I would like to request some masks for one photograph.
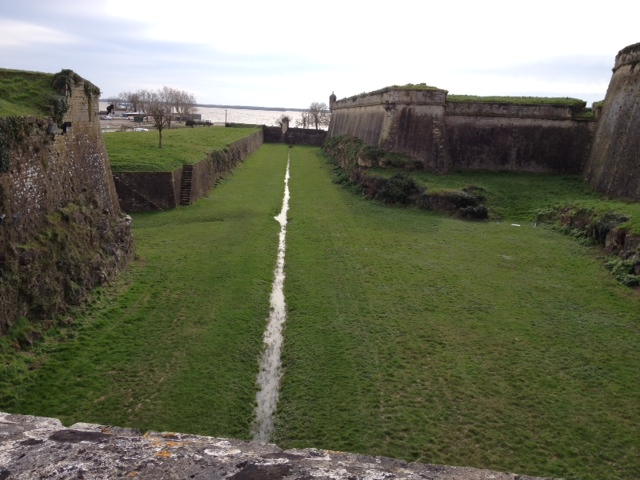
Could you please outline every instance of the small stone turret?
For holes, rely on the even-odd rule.
[[[329,98],[329,108],[331,112],[333,110],[333,106],[337,99],[337,98],[334,92],[333,91]]]

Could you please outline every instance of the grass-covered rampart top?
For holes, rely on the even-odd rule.
[[[71,95],[72,88],[83,82],[85,95],[90,99],[99,97],[100,89],[71,70],[65,69],[56,74],[5,69],[0,69],[0,117],[13,116],[51,116],[59,125],[69,106],[69,99]]]
[[[400,86],[396,85],[389,86],[373,91],[369,92],[365,92],[343,99],[349,101],[353,101],[367,96],[378,95],[386,93],[393,91],[444,91],[439,88],[434,86],[430,86],[425,83],[420,83],[418,84],[408,84]]]
[[[586,118],[592,118],[593,114],[590,109],[586,109],[586,102],[580,99],[568,97],[543,97],[521,96],[484,96],[468,95],[450,94],[445,90],[423,83],[418,84],[407,84],[402,86],[394,85],[370,92],[364,92],[344,99],[341,101],[355,101],[361,98],[370,96],[379,95],[393,91],[441,91],[447,93],[446,101],[450,103],[479,103],[509,105],[534,106],[546,105],[551,106],[570,107],[580,116]]]
[[[187,163],[195,163],[204,159],[208,153],[226,148],[229,144],[246,137],[257,131],[257,127],[227,128],[211,127],[207,128],[180,128],[163,130],[163,147],[158,149],[158,132],[154,130],[146,132],[117,132],[103,134],[112,170],[116,172],[149,172],[172,171]]]
[[[521,96],[486,96],[464,95],[449,94],[447,97],[447,102],[454,103],[490,103],[510,105],[517,105],[532,106],[539,105],[562,106],[577,108],[585,108],[586,102],[579,99],[567,97],[543,97]]]
[[[37,116],[50,115],[50,105],[47,98],[54,93],[53,84],[53,74],[37,72],[32,72],[4,69],[0,69],[0,116],[21,116],[30,115]]]

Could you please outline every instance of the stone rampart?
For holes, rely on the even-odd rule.
[[[447,91],[437,89],[421,90],[399,88],[364,94],[331,103],[332,113],[329,137],[351,135],[390,151],[402,153],[419,161],[429,171],[444,172],[454,169],[503,170],[543,172],[581,173],[588,153],[594,122],[579,120],[575,116],[585,105],[519,105],[497,102],[447,102]]]
[[[606,95],[592,147],[584,173],[586,180],[597,190],[606,195],[617,198],[623,198],[640,201],[640,42],[621,50],[616,57],[612,77]]]
[[[368,143],[378,145],[388,150],[405,154],[422,162],[426,168],[436,171],[447,171],[451,160],[446,149],[445,110],[446,91],[438,89],[418,90],[384,89],[380,91],[364,94],[331,103],[332,111],[328,137],[347,135],[356,136]]]
[[[449,103],[447,107],[446,121],[447,145],[453,168],[463,170],[486,170],[578,174],[582,172],[588,154],[595,123],[591,121],[575,120],[572,116],[572,108],[561,106],[556,108],[548,106],[522,106],[491,104],[467,104]]]
[[[0,328],[1,333],[22,316],[45,319],[79,301],[88,290],[99,284],[124,267],[135,252],[128,222],[121,213],[98,120],[98,97],[85,87],[85,82],[72,72],[68,78],[73,85],[65,90],[69,107],[58,125],[51,118],[21,117],[0,117],[0,144],[4,167],[0,171]]]

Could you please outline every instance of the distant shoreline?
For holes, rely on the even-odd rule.
[[[300,108],[274,107],[245,106],[237,105],[229,105],[207,104],[196,104],[196,107],[217,108],[238,109],[253,110],[276,111],[298,111],[300,112],[305,111],[308,109]],[[110,98],[102,99],[102,98],[98,101],[108,103],[113,103],[118,102],[118,99],[108,99]]]
[[[240,109],[255,110],[278,111],[304,111],[308,109],[297,108],[277,107],[267,107],[249,106],[227,105],[203,104],[196,104],[197,107],[218,108]]]

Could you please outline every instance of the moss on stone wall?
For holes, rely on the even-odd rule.
[[[0,117],[0,173],[4,173],[8,172],[10,165],[10,151],[28,136],[29,126],[29,122],[27,117]]]
[[[0,334],[8,329],[10,319],[24,316],[33,320],[51,319],[67,310],[70,306],[79,304],[88,291],[104,282],[127,265],[134,251],[129,222],[123,217],[118,219],[106,216],[93,206],[70,203],[47,216],[45,226],[25,243],[0,245],[0,263],[2,270],[0,277],[0,289],[3,293],[0,303],[0,311],[6,314],[0,320]]]
[[[33,91],[38,93],[41,110],[28,103],[22,111],[37,111],[35,116],[0,116],[0,335],[21,318],[29,321],[49,319],[81,301],[89,290],[125,268],[135,252],[129,224],[119,208],[102,136],[97,122],[92,121],[91,108],[97,107],[97,88],[69,70],[56,75],[32,74],[28,72],[0,72],[0,85],[20,85],[29,93],[29,79],[36,79]],[[51,110],[46,104],[46,98],[54,98],[61,103],[55,111],[56,122],[73,122],[73,129],[60,134],[51,132]],[[24,97],[16,93],[12,98],[17,106]]]

